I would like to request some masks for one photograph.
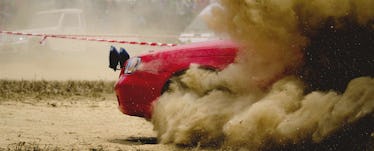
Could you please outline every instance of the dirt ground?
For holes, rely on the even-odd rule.
[[[38,101],[34,100],[25,100],[21,101],[17,100],[0,101],[0,151],[3,150],[179,150],[173,145],[169,145],[157,144],[156,134],[154,131],[151,123],[141,118],[128,116],[121,113],[117,108],[114,93],[112,98],[108,100],[98,101],[89,98],[85,99],[47,100]],[[56,80],[60,81],[69,80],[116,80],[119,73],[108,68],[108,52],[110,44],[96,45],[81,51],[64,52],[34,49],[26,51],[0,54],[0,79],[23,80]],[[130,46],[126,48],[132,56],[137,55],[148,50],[148,48]]]
[[[152,124],[141,118],[133,117],[124,115],[118,111],[116,102],[112,100],[97,101],[89,100],[66,100],[62,101],[51,100],[47,101],[26,101],[18,102],[14,101],[0,102],[0,150],[14,150],[18,149],[25,150],[174,150],[179,149],[172,145],[157,144],[156,134],[153,130]]]

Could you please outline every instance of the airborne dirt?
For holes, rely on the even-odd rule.
[[[269,0],[220,0],[221,7],[216,7],[208,20],[209,25],[218,32],[228,33],[230,37],[244,46],[240,50],[235,64],[229,66],[224,71],[208,73],[198,68],[190,68],[185,75],[178,77],[182,87],[175,86],[170,93],[161,96],[155,105],[154,110],[153,122],[160,138],[161,142],[180,144],[220,145],[226,148],[249,150],[373,150],[373,143],[374,85],[373,43],[374,31],[373,24],[374,18],[373,1],[367,0],[356,1],[352,0],[316,0],[310,1],[288,0],[283,1]],[[360,136],[366,136],[366,141],[352,142],[343,139],[360,140]],[[365,126],[365,128],[352,126],[356,124]],[[361,122],[366,124],[357,124]]]

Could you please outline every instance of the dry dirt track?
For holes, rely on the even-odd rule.
[[[102,101],[82,100],[76,101],[72,100],[58,101],[51,100],[37,102],[33,101],[13,102],[0,102],[0,150],[16,149],[67,150],[176,150],[175,146],[169,145],[156,144],[155,132],[153,132],[151,123],[140,118],[125,116],[117,110],[116,102],[112,100],[108,101]]]

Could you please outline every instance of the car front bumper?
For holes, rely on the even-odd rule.
[[[161,74],[155,74],[141,71],[137,71],[132,74],[121,74],[115,86],[115,90],[117,97],[119,108],[121,112],[128,115],[135,116],[144,117],[148,119],[151,118],[152,110],[152,104],[161,94],[161,90],[165,83],[167,78]]]

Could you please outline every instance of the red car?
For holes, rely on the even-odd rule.
[[[157,99],[168,87],[169,81],[172,77],[181,73],[189,68],[192,63],[200,65],[201,67],[216,70],[221,70],[230,64],[234,62],[238,49],[238,45],[230,41],[214,41],[182,45],[168,48],[164,50],[129,58],[129,55],[122,47],[120,53],[113,47],[111,47],[110,58],[110,68],[117,70],[118,63],[121,65],[119,79],[115,86],[115,90],[117,97],[120,111],[127,115],[143,117],[150,119],[152,115],[152,102],[157,100]]]

